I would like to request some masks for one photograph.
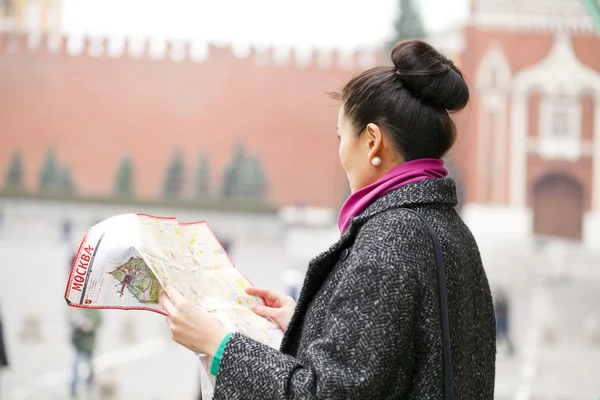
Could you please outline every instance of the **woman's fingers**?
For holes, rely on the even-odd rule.
[[[165,290],[170,300],[173,304],[173,305],[177,306],[185,302],[185,299],[181,293],[177,290],[170,286],[166,286]]]
[[[173,314],[175,310],[175,306],[174,306],[166,292],[161,292],[160,297],[160,303],[163,308],[168,315],[172,315]]]
[[[266,297],[269,292],[269,289],[265,288],[251,287],[249,287],[245,289],[245,290],[247,294],[259,296]]]
[[[249,287],[245,289],[247,294],[253,295],[265,298],[266,302],[269,304],[273,303],[283,295],[275,291],[265,288]]]
[[[276,317],[278,313],[278,309],[272,308],[272,307],[257,305],[253,305],[251,308],[252,311],[257,314],[264,317],[274,318]]]

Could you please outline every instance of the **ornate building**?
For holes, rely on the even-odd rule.
[[[470,107],[460,118],[464,135],[460,144],[460,152],[464,155],[462,168],[466,178],[467,218],[475,229],[503,231],[521,237],[529,237],[533,234],[556,236],[580,240],[593,247],[600,247],[600,39],[596,36],[592,19],[579,0],[512,0],[508,1],[472,0],[471,15],[465,31],[465,49],[461,60],[463,69],[471,81],[473,93]]]

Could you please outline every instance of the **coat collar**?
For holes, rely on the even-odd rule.
[[[398,189],[391,192],[374,202],[364,211],[358,216],[353,219],[352,223],[361,225],[376,214],[395,208],[410,208],[424,206],[428,205],[437,208],[454,208],[457,204],[456,185],[452,179],[446,178],[431,178],[403,186]]]
[[[449,178],[431,178],[403,186],[387,194],[374,202],[369,206],[359,215],[353,218],[351,224],[341,237],[340,242],[343,242],[355,236],[362,225],[375,215],[396,208],[414,208],[426,206],[439,209],[456,207],[458,203],[455,182]]]
[[[391,209],[404,207],[408,208],[426,206],[437,208],[452,208],[457,205],[456,186],[453,180],[448,178],[442,179],[432,178],[406,185],[387,194],[374,202],[358,216],[352,219],[350,226],[336,243],[332,245],[330,249],[314,258],[310,261],[296,309],[283,340],[281,350],[289,354],[295,354],[305,314],[313,298],[339,259],[342,250],[351,246],[361,226],[371,218],[376,215]]]

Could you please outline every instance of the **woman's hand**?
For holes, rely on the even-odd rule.
[[[174,341],[191,350],[197,353],[202,353],[212,357],[216,352],[221,342],[228,332],[219,320],[212,315],[195,307],[190,303],[176,290],[168,286],[160,295],[160,302],[163,308],[168,315],[167,319]]]
[[[250,287],[246,289],[246,293],[264,298],[267,306],[257,305],[252,306],[252,311],[261,316],[270,318],[271,319],[280,326],[280,328],[286,331],[292,316],[295,310],[296,304],[294,300],[290,297],[266,288],[260,288]]]

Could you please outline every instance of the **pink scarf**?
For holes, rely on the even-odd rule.
[[[440,159],[427,158],[414,160],[403,163],[393,168],[376,182],[357,191],[350,195],[341,208],[338,218],[338,227],[342,235],[350,224],[352,219],[360,214],[372,203],[386,194],[405,185],[430,178],[443,178],[447,176],[448,172],[444,167],[444,161]]]

